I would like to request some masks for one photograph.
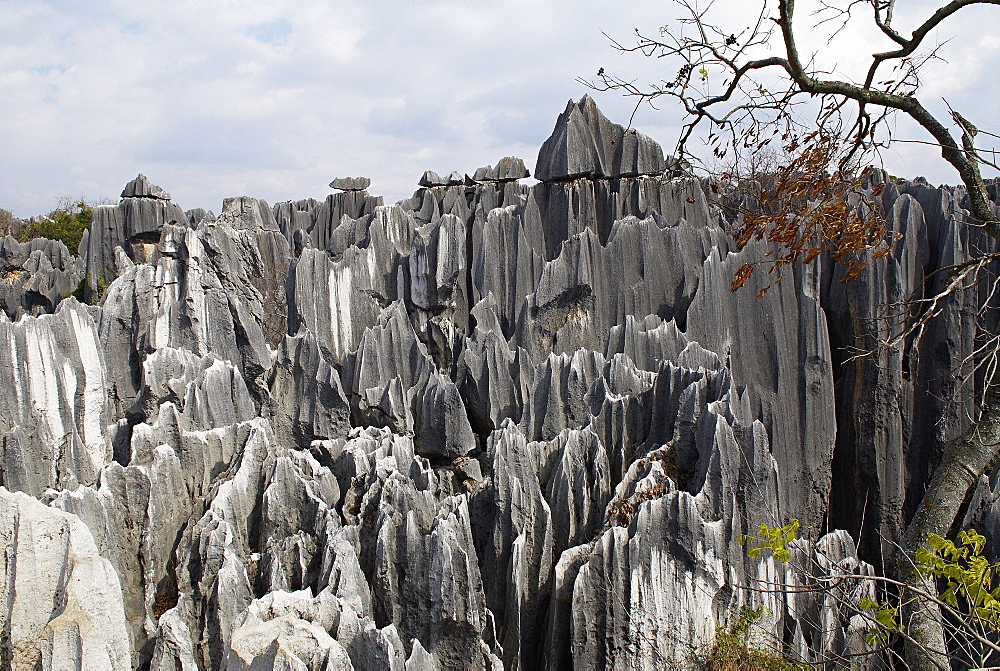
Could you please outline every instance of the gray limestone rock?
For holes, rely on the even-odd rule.
[[[479,493],[485,521],[484,537],[481,542],[482,569],[484,574],[496,577],[486,584],[486,604],[498,620],[505,668],[536,668],[542,659],[544,619],[550,586],[554,544],[552,517],[539,485],[531,450],[520,431],[508,420],[490,436],[487,451],[492,473],[488,486]]]
[[[81,246],[80,254],[85,258],[84,273],[88,289],[87,300],[99,299],[104,290],[116,276],[115,249],[120,246],[132,261],[144,262],[160,237],[159,230],[166,225],[187,226],[188,218],[181,208],[170,200],[151,197],[125,197],[117,206],[98,206],[93,209],[91,226]]]
[[[121,198],[152,198],[166,200],[171,200],[170,194],[166,192],[160,187],[151,183],[147,177],[140,173],[136,178],[127,183],[121,194]]]
[[[124,409],[128,409],[139,393],[137,365],[146,354],[167,347],[188,350],[198,356],[210,355],[235,364],[255,396],[259,394],[264,372],[271,367],[271,357],[264,335],[264,300],[246,273],[253,268],[247,254],[248,246],[241,242],[243,233],[224,225],[213,224],[197,230],[165,225],[160,231],[152,262],[131,266],[108,288],[102,304],[100,331],[106,358],[123,363],[108,370],[113,392]]]
[[[99,471],[112,459],[112,449],[105,432],[112,419],[112,405],[108,396],[108,368],[95,323],[84,306],[71,299],[62,302],[55,314],[23,318],[14,324],[0,313],[0,451],[0,485],[38,497],[48,488],[73,487],[78,483],[93,484]]]
[[[321,627],[293,616],[284,616],[254,625],[241,625],[233,633],[229,649],[222,665],[223,669],[236,671],[245,669],[268,668],[292,668],[313,671],[346,671],[354,668],[346,650]]]
[[[215,214],[210,210],[207,211],[202,208],[193,208],[195,209],[186,210],[185,213],[188,221],[188,225],[194,228],[198,227],[203,222],[209,222],[217,220]]]
[[[757,300],[770,278],[758,272],[741,293],[729,290],[734,271],[773,250],[755,241],[738,251],[727,234],[739,193],[718,194],[696,178],[668,176],[660,147],[643,135],[609,122],[586,97],[569,105],[539,154],[536,185],[523,185],[524,163],[511,157],[471,175],[426,173],[413,196],[386,207],[361,177],[334,181],[338,194],[274,205],[247,196],[225,200],[222,215],[183,210],[141,176],[127,186],[121,204],[97,207],[76,259],[58,242],[0,243],[0,498],[6,594],[0,660],[11,666],[178,669],[666,668],[684,663],[745,606],[765,606],[759,625],[807,663],[866,651],[864,620],[834,606],[834,599],[875,595],[867,579],[838,580],[846,572],[869,576],[904,526],[943,444],[966,427],[983,380],[950,375],[977,346],[976,334],[1000,328],[996,296],[986,283],[965,288],[940,305],[919,341],[908,338],[868,359],[849,359],[850,347],[872,345],[891,336],[878,311],[921,287],[941,289],[941,268],[999,248],[966,222],[963,191],[871,175],[865,185],[886,218],[891,249],[848,284],[830,257],[791,271]],[[795,517],[803,522],[790,564],[746,557],[739,535]],[[966,522],[1000,533],[997,475],[981,481]],[[804,565],[836,580],[838,594],[746,590],[756,579],[802,586]],[[82,280],[90,307],[62,298]]]
[[[277,230],[277,226],[271,209],[265,201],[247,196],[227,198],[223,201],[223,210],[215,222],[221,224],[225,224],[237,230],[246,229],[264,229]]]
[[[661,227],[651,220],[627,219],[617,223],[607,246],[602,246],[597,236],[589,229],[565,242],[558,258],[547,264],[532,295],[528,296],[518,316],[517,342],[528,350],[537,361],[548,351],[570,352],[580,347],[601,351],[606,350],[608,334],[622,314],[645,315],[655,314],[661,318],[683,320],[701,282],[702,265],[723,233],[717,229],[694,229],[687,227]],[[647,273],[647,268],[657,268],[656,274]]]
[[[250,569],[255,558],[250,550],[250,542],[256,543],[255,527],[260,521],[260,501],[266,485],[263,476],[264,464],[277,455],[267,423],[259,418],[240,426],[237,443],[241,449],[232,466],[231,476],[214,485],[205,513],[185,526],[177,556],[177,591],[186,598],[180,599],[175,607],[189,628],[211,634],[195,643],[194,654],[198,666],[219,667],[225,655],[236,620],[253,599]]]
[[[475,440],[457,386],[437,370],[424,345],[417,339],[402,303],[397,301],[383,311],[376,326],[365,331],[356,353],[346,358],[344,366],[344,382],[350,396],[352,411],[358,423],[387,426],[416,436],[421,454],[450,457],[462,456],[474,448]]]
[[[343,191],[364,191],[370,186],[371,182],[370,178],[366,177],[344,177],[340,178],[336,178],[329,184],[330,188]]]
[[[159,619],[155,640],[155,646],[151,657],[150,668],[155,671],[172,671],[178,669],[182,671],[196,671],[198,667],[194,656],[190,630],[184,621],[180,618],[175,609],[169,609]]]
[[[831,356],[826,316],[820,304],[819,278],[814,267],[798,268],[758,300],[750,300],[730,288],[731,278],[745,259],[762,257],[763,251],[752,243],[738,253],[707,258],[697,292],[687,312],[686,337],[717,354],[731,372],[735,384],[744,386],[751,405],[757,409],[753,416],[740,418],[746,423],[758,418],[766,427],[775,459],[781,468],[780,495],[784,517],[800,519],[803,524],[821,524],[827,513],[827,500],[832,474],[831,467],[836,429]],[[754,297],[771,279],[757,272],[746,287],[747,296]],[[784,384],[783,380],[797,380],[797,385]]]
[[[632,129],[627,129],[610,121],[603,115],[589,96],[585,96],[578,102],[570,101],[558,119],[552,134],[542,145],[535,166],[535,177],[542,181],[561,181],[584,177],[592,179],[612,179],[642,175],[660,175],[666,168],[662,150],[656,142]]]
[[[514,207],[491,209],[480,229],[482,243],[474,249],[472,263],[472,276],[473,298],[477,303],[492,294],[501,335],[505,338],[511,337],[525,296],[534,292],[543,271],[543,258],[525,230],[523,218]]]
[[[139,401],[146,417],[155,417],[166,402],[173,403],[184,417],[186,428],[205,429],[230,425],[256,416],[254,404],[239,370],[230,363],[208,355],[199,358],[189,350],[164,347],[148,355],[142,365],[143,375]]]
[[[471,316],[476,320],[476,330],[466,341],[459,364],[459,386],[474,429],[480,434],[492,432],[506,419],[512,419],[516,423],[521,421],[524,403],[529,391],[528,387],[533,377],[533,371],[527,366],[528,354],[524,349],[512,349],[504,338],[496,313],[496,303],[491,293],[472,309]]]
[[[546,483],[545,494],[552,514],[554,542],[559,551],[589,542],[602,527],[604,520],[604,512],[611,497],[611,470],[607,453],[598,436],[588,428],[581,430],[564,430],[553,440],[554,445],[546,446],[545,451],[553,454],[555,463],[547,477],[542,478]]]
[[[424,187],[429,187],[446,186],[448,183],[447,179],[443,179],[435,172],[427,169],[421,177],[419,181],[419,186]]]
[[[529,177],[530,173],[524,165],[523,160],[515,157],[505,157],[499,161],[496,167],[490,166],[482,167],[476,170],[472,178],[474,182],[496,182],[500,183],[516,181],[523,178]]]
[[[356,478],[345,500],[345,510],[352,500],[358,501],[362,568],[374,578],[372,595],[375,617],[393,623],[405,641],[415,637],[444,667],[489,668],[488,657],[482,650],[482,634],[489,624],[479,566],[475,558],[469,506],[465,495],[445,496],[445,486],[425,458],[415,454],[412,440],[387,439],[391,434],[369,434],[348,442],[343,448],[345,455],[353,453],[355,463],[369,460],[381,465]]]
[[[88,527],[74,515],[52,509],[23,493],[13,493],[0,486],[0,541],[9,553],[0,568],[0,582],[4,605],[0,612],[0,625],[5,633],[0,646],[0,656],[10,668],[86,668],[131,669],[133,662],[118,576],[109,561],[100,557]]]
[[[296,231],[303,231],[304,240],[308,240],[312,247],[318,249],[326,249],[334,232],[341,225],[344,215],[351,219],[358,219],[374,213],[375,208],[383,205],[383,197],[373,196],[364,191],[344,191],[329,195],[323,202],[310,199],[277,203],[273,209],[275,219],[281,231],[291,244]],[[296,256],[301,250],[300,246],[296,251]]]
[[[281,342],[274,365],[270,371],[268,404],[273,428],[281,443],[291,446],[308,447],[313,440],[336,437],[348,433],[350,409],[342,389],[338,373],[324,357],[312,333],[307,330],[296,336],[286,336]]]
[[[23,314],[33,314],[51,313],[63,298],[76,290],[82,278],[82,262],[73,257],[61,241],[38,238],[21,244],[9,235],[0,242],[0,307],[13,321]]]
[[[305,249],[290,270],[290,283],[293,288],[293,298],[289,308],[289,331],[296,334],[305,329],[313,333],[325,357],[335,364],[341,364],[346,355],[357,348],[365,326],[375,323],[381,310],[378,291],[382,286],[373,287],[369,261],[373,255],[368,251],[351,246],[340,260],[335,261],[321,250]]]
[[[305,249],[289,270],[289,283],[292,289],[289,307],[288,331],[293,334],[306,327],[314,334],[325,356],[335,365],[341,365],[346,354],[357,349],[366,328],[375,324],[383,307],[405,296],[407,256],[411,253],[417,226],[414,219],[397,206],[379,206],[372,214],[357,222],[357,234],[345,239],[333,239],[330,254],[314,249]]]

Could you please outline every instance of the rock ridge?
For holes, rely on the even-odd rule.
[[[425,172],[414,195],[391,205],[367,193],[368,178],[337,178],[327,198],[269,203],[246,195],[225,200],[220,215],[182,209],[142,174],[127,184],[119,204],[98,207],[77,257],[56,241],[0,242],[0,532],[9,548],[0,611],[0,662],[14,666],[177,669],[659,668],[683,663],[744,605],[766,607],[762,628],[787,642],[787,653],[808,662],[868,650],[857,621],[814,594],[807,597],[742,590],[756,578],[795,584],[796,576],[770,558],[748,558],[736,539],[750,529],[798,517],[805,532],[793,551],[829,574],[879,572],[885,544],[898,537],[940,446],[966,426],[978,383],[961,387],[946,374],[976,347],[972,320],[990,294],[978,286],[953,295],[927,325],[927,336],[869,359],[850,359],[847,346],[886,339],[875,318],[881,305],[908,295],[937,269],[996,245],[963,226],[963,192],[875,175],[869,184],[890,224],[891,254],[870,261],[856,281],[844,284],[830,258],[790,273],[759,300],[760,276],[741,294],[728,288],[737,267],[769,251],[757,242],[737,248],[724,210],[698,178],[667,176],[663,152],[651,138],[609,121],[589,97],[569,103],[539,153],[532,185],[523,161],[512,156],[468,174]],[[996,529],[996,477],[980,483],[969,522]],[[85,304],[65,296],[83,280]]]

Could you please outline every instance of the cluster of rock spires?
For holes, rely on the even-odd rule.
[[[797,575],[769,557],[749,559],[736,536],[798,517],[804,532],[795,552],[832,573],[880,570],[881,539],[897,538],[946,439],[964,427],[976,390],[953,373],[974,345],[974,314],[990,294],[976,286],[951,297],[920,342],[849,361],[851,350],[878,342],[880,305],[910,296],[934,270],[992,246],[963,223],[962,191],[913,182],[885,182],[879,201],[900,239],[849,284],[829,261],[798,269],[756,301],[766,276],[736,294],[728,288],[735,269],[766,251],[756,243],[735,249],[723,213],[697,178],[667,178],[662,150],[652,139],[608,121],[588,97],[567,107],[536,160],[537,185],[524,185],[524,162],[509,157],[469,175],[425,173],[414,196],[391,206],[367,192],[367,178],[338,178],[329,197],[268,205],[249,196],[225,200],[222,214],[183,210],[142,175],[125,186],[119,205],[99,207],[75,257],[54,240],[0,246],[0,536],[7,551],[0,566],[0,665],[13,668],[298,669],[660,668],[682,664],[744,605],[766,605],[765,627],[794,654],[809,661],[865,649],[864,624],[823,595],[750,591],[753,581],[793,582]],[[975,508],[992,525],[1000,494],[984,479]],[[90,305],[62,298],[82,281]]]

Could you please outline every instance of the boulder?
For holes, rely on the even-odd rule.
[[[62,241],[37,238],[21,244],[9,235],[0,241],[0,307],[10,319],[15,320],[23,314],[36,315],[53,312],[62,299],[77,290],[83,277],[83,265],[80,259],[75,258]],[[86,236],[81,244],[85,244]]]
[[[343,177],[336,178],[329,184],[330,188],[343,191],[364,191],[370,186],[371,182],[370,178],[366,177]]]
[[[505,157],[499,161],[496,167],[490,166],[482,167],[476,170],[472,178],[474,182],[496,182],[500,183],[516,181],[523,178],[529,177],[530,173],[524,165],[523,160],[513,157]]]
[[[427,169],[421,177],[419,181],[419,186],[424,187],[434,187],[447,185],[447,180],[441,178],[436,172]]]

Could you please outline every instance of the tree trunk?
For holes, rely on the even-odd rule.
[[[988,389],[980,418],[966,433],[950,442],[945,448],[940,464],[935,470],[930,483],[902,539],[902,555],[896,562],[898,577],[901,581],[932,593],[937,593],[936,586],[919,575],[914,564],[915,551],[925,544],[931,533],[946,537],[954,524],[969,493],[1000,453],[1000,385],[993,385]],[[937,606],[917,599],[905,610],[903,622],[909,635],[916,643],[907,643],[904,657],[911,669],[950,668],[944,637],[941,614]]]

